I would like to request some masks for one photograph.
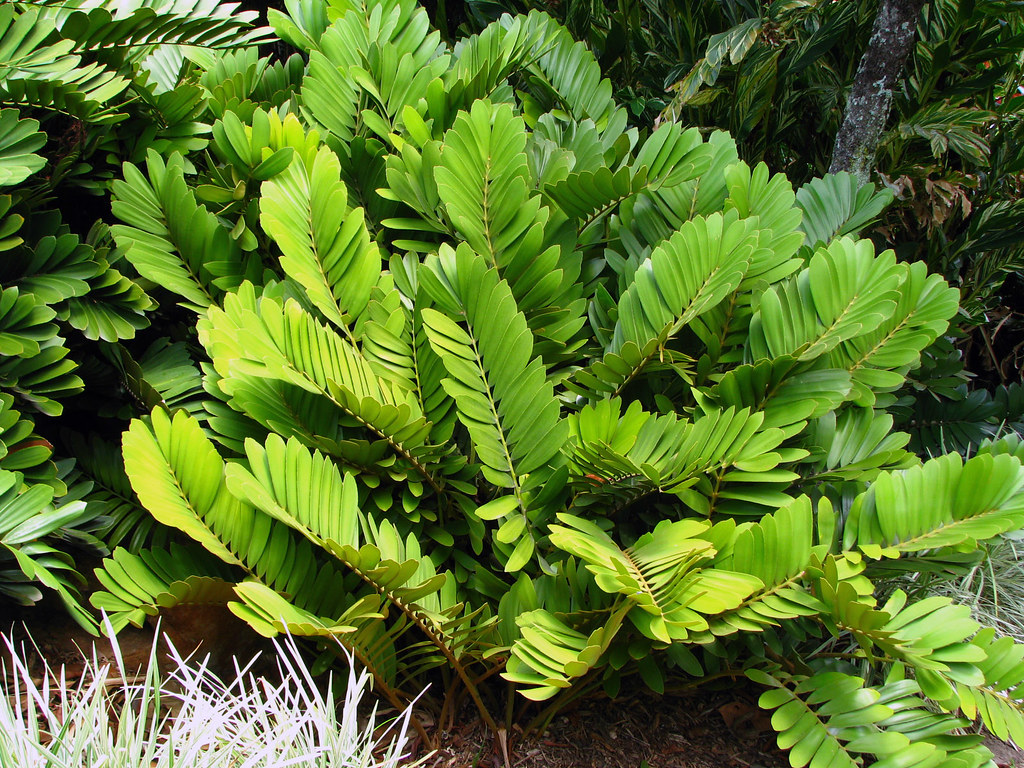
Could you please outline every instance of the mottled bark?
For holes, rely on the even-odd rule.
[[[889,114],[894,86],[914,46],[917,20],[926,0],[881,0],[868,46],[861,59],[847,104],[843,122],[835,141],[830,172],[849,171],[855,174],[862,183],[868,181],[873,169],[876,150]]]

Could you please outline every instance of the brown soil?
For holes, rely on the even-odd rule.
[[[717,693],[680,697],[674,696],[636,695],[609,702],[590,702],[557,718],[542,737],[520,739],[514,731],[509,744],[509,765],[515,768],[777,768],[788,765],[785,755],[775,748],[768,718],[756,706],[756,697]],[[500,746],[483,737],[477,724],[443,735],[442,746],[425,764],[431,768],[503,768],[505,764]]]

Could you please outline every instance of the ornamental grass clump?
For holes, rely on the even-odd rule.
[[[3,636],[7,651],[0,702],[0,766],[23,768],[240,768],[395,768],[408,753],[408,712],[393,721],[383,734],[378,734],[375,707],[367,719],[357,715],[370,675],[350,670],[341,701],[335,701],[332,681],[323,690],[314,681],[294,641],[289,637],[276,644],[279,683],[252,674],[252,664],[237,668],[234,680],[223,682],[206,664],[185,658],[167,641],[173,671],[164,680],[158,666],[158,642],[153,644],[146,669],[137,674],[127,666],[116,642],[112,637],[113,663],[105,663],[94,651],[79,680],[69,678],[64,667],[54,671],[47,665],[41,677],[32,676],[24,647]]]

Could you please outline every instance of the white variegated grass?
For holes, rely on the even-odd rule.
[[[356,713],[370,682],[369,673],[349,671],[343,701],[335,704],[332,681],[323,690],[315,683],[292,637],[276,643],[280,684],[250,674],[251,665],[236,669],[235,679],[225,684],[202,663],[186,662],[168,641],[174,672],[163,682],[158,668],[156,643],[152,649],[147,669],[141,677],[134,677],[113,640],[114,665],[100,663],[95,653],[78,681],[69,680],[63,667],[58,670],[46,669],[41,679],[32,678],[23,649],[4,636],[12,668],[4,670],[3,695],[0,699],[0,768],[335,768],[393,768],[407,764],[409,711],[392,721],[383,736],[377,735],[375,706],[367,721]]]

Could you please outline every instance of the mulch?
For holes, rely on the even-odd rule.
[[[542,736],[523,738],[514,730],[509,739],[509,765],[513,768],[780,768],[789,764],[784,754],[776,748],[768,717],[756,705],[756,695],[730,691],[680,696],[637,694],[612,701],[589,701],[556,717]],[[441,746],[424,764],[430,768],[505,768],[499,745],[484,737],[478,724],[471,723],[441,736]]]

